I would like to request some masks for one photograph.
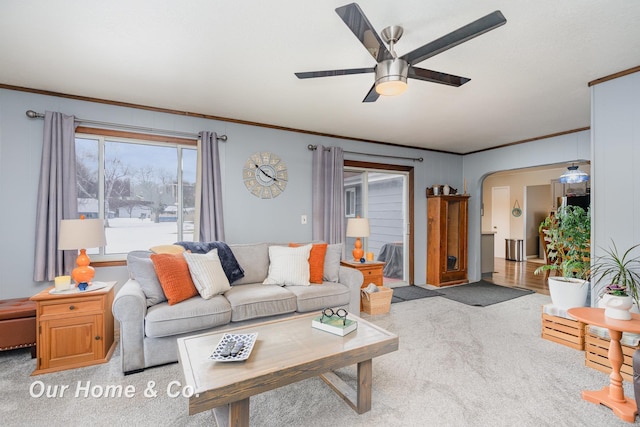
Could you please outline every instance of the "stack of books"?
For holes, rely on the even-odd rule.
[[[334,316],[321,318],[322,316],[315,317],[312,321],[312,327],[335,334],[335,335],[344,336],[357,329],[357,322],[354,320],[346,319],[346,325],[343,317],[335,316]],[[320,320],[322,319],[322,323]]]

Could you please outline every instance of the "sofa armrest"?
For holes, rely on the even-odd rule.
[[[350,292],[349,312],[359,316],[360,314],[360,292],[364,277],[362,273],[357,269],[340,266],[339,271],[339,283],[340,283],[348,287]]]
[[[145,368],[144,354],[144,322],[147,311],[146,298],[138,282],[133,279],[129,279],[115,296],[112,309],[115,318],[119,321],[120,327],[120,348],[122,364],[122,369],[125,374],[141,370]]]

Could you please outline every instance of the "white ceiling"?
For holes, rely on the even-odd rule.
[[[380,97],[376,103],[361,103],[373,82],[374,74],[366,74],[299,80],[293,72],[366,67],[375,66],[374,60],[334,11],[349,0],[300,1],[156,0],[139,1],[121,0],[81,2],[74,1],[0,0],[0,84],[4,84],[184,111],[353,138],[462,153],[466,153],[526,139],[590,126],[590,81],[640,65],[640,1],[630,0],[509,0],[496,1],[458,0],[358,0],[361,8],[378,32],[388,25],[402,25],[405,33],[396,47],[399,56],[498,9],[503,11],[507,24],[416,65],[420,67],[471,78],[470,82],[458,88],[410,79],[408,90],[399,97]]]

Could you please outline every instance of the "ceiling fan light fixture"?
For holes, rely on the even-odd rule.
[[[406,80],[393,80],[387,79],[386,81],[378,82],[376,84],[376,91],[379,95],[386,96],[394,96],[399,95],[405,92],[407,88],[407,84]],[[398,77],[396,76],[390,76],[393,77]]]
[[[375,69],[376,76],[375,89],[378,94],[384,96],[393,96],[402,94],[407,88],[408,63],[401,59],[391,59],[380,62]]]
[[[568,170],[560,176],[559,181],[561,183],[569,183],[569,184],[585,182],[589,180],[589,176],[587,173],[580,170],[579,169],[578,165],[573,165],[569,167],[568,166]]]

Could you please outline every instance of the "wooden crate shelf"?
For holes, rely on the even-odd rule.
[[[542,338],[576,349],[581,351],[585,349],[585,324],[578,321],[548,314],[543,312],[542,315]]]
[[[608,352],[610,340],[605,338],[600,337],[590,332],[587,332],[585,342],[585,366],[593,368],[607,374],[611,374],[611,365],[608,359]],[[632,362],[633,354],[639,346],[634,347],[622,344],[623,360],[623,364],[620,370],[621,375],[624,381],[633,383],[633,367]]]

